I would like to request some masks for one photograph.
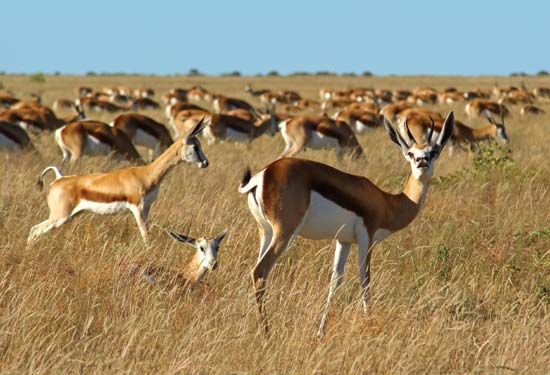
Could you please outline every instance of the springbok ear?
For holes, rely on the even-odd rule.
[[[393,142],[401,148],[404,149],[408,149],[409,147],[406,143],[401,137],[399,133],[395,130],[394,126],[388,118],[384,116],[384,125],[387,133],[392,141]]]
[[[195,247],[196,241],[195,239],[185,235],[176,233],[168,230],[165,231],[174,239],[180,242],[187,243]]]
[[[453,132],[454,124],[454,115],[453,111],[450,111],[446,118],[442,127],[442,129],[438,139],[436,143],[437,146],[442,149],[445,145],[451,136]]]
[[[219,236],[215,238],[215,242],[219,244],[220,244],[223,239],[224,239],[227,234],[227,229],[225,229]]]

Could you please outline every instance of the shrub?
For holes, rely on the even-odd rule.
[[[43,83],[46,81],[45,76],[43,73],[34,73],[36,74],[32,74],[30,77],[31,82],[38,83]]]

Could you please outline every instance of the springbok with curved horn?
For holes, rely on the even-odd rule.
[[[134,216],[144,242],[148,244],[148,233],[146,224],[151,206],[158,196],[160,185],[167,173],[176,165],[181,162],[195,163],[200,168],[208,167],[208,161],[196,136],[201,132],[205,124],[201,119],[187,136],[178,140],[153,162],[147,165],[121,169],[106,173],[75,176],[63,176],[56,167],[51,166],[46,168],[39,177],[38,186],[42,189],[44,176],[48,171],[53,170],[56,176],[55,180],[51,183],[47,198],[50,214],[48,219],[32,227],[28,239],[29,244],[41,235],[68,222],[76,214],[85,210],[100,214],[111,214],[120,212],[128,209]]]
[[[188,287],[199,282],[205,276],[208,271],[212,271],[216,269],[218,264],[217,260],[219,248],[228,231],[226,230],[219,235],[213,238],[207,237],[203,237],[196,239],[186,235],[176,233],[163,228],[170,237],[179,242],[189,245],[195,249],[192,258],[178,269],[167,269],[146,264],[133,263],[128,265],[123,264],[123,269],[132,275],[136,275],[153,285],[160,286],[166,289],[173,289],[181,287]]]
[[[391,194],[383,191],[365,177],[352,175],[317,162],[293,158],[278,159],[252,177],[249,168],[245,172],[239,189],[240,193],[247,194],[249,209],[257,222],[261,239],[258,260],[252,272],[253,286],[264,330],[268,329],[264,300],[267,279],[272,268],[296,235],[315,240],[326,239],[336,239],[336,246],[332,274],[327,301],[322,315],[318,336],[324,335],[329,308],[335,292],[341,282],[347,257],[351,244],[358,243],[359,274],[362,290],[363,308],[367,306],[370,277],[370,262],[373,245],[380,242],[390,234],[408,226],[418,214],[426,199],[429,181],[434,172],[434,164],[452,133],[455,115],[450,111],[437,141],[432,143],[433,128],[429,135],[427,143],[416,143],[408,130],[403,137],[386,118],[385,127],[392,142],[399,146],[411,169],[411,174],[400,194]]]

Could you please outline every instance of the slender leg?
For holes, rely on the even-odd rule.
[[[368,233],[363,229],[358,237],[358,259],[359,277],[361,285],[362,293],[362,302],[363,310],[366,314],[367,305],[369,297],[370,269],[370,265],[371,251],[369,238]]]
[[[346,261],[349,254],[350,243],[342,243],[337,240],[332,271],[332,274],[330,282],[328,297],[324,308],[320,324],[317,334],[318,337],[324,337],[326,325],[330,305],[336,290],[342,282]]]
[[[142,211],[139,207],[132,205],[131,207],[130,205],[130,210],[134,216],[135,219],[137,224],[140,231],[140,233],[146,246],[149,246],[148,230],[143,216],[144,216]]]
[[[48,219],[32,227],[27,240],[27,244],[29,245],[33,243],[35,239],[51,230],[60,226],[64,224],[70,220],[72,216],[68,216],[60,219]]]
[[[278,259],[286,249],[290,241],[290,236],[277,236],[276,234],[269,247],[265,252],[264,256],[260,259],[254,268],[252,274],[254,291],[261,321],[263,327],[264,333],[268,333],[268,323],[263,300],[265,293],[267,277]]]
[[[260,227],[259,229],[261,241],[260,239],[260,248],[258,256],[257,263],[259,262],[264,255],[272,241],[273,233],[272,229],[268,226],[269,227]]]

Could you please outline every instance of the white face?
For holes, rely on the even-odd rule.
[[[204,168],[208,167],[208,160],[202,150],[200,143],[197,138],[193,136],[183,140],[187,144],[182,148],[182,152],[181,159],[187,162],[196,164],[200,168]]]
[[[219,244],[219,242],[214,239],[201,238],[196,240],[195,245],[197,250],[200,263],[200,266],[211,271],[217,267],[217,255]]]
[[[415,144],[404,153],[405,158],[409,161],[414,178],[419,180],[423,178],[431,178],[433,174],[435,162],[439,156],[438,146],[420,145]]]

